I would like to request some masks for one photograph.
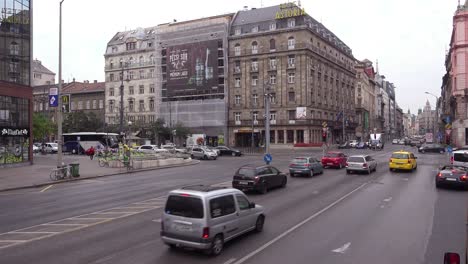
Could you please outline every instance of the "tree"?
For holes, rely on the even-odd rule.
[[[185,139],[191,132],[190,128],[186,127],[181,123],[180,122],[176,124],[173,129],[176,133],[176,137],[182,138]]]
[[[93,132],[98,131],[103,129],[103,122],[97,117],[95,113],[86,113],[82,111],[73,112],[68,114],[64,120],[63,125],[63,130],[65,133],[78,132]]]
[[[47,118],[42,114],[38,113],[34,113],[33,116],[33,135],[35,140],[42,141],[48,136],[56,132],[57,128],[56,124],[55,124],[48,118]]]
[[[164,140],[168,138],[170,138],[170,133],[169,128],[166,127],[164,119],[158,118],[155,122],[151,122],[149,128],[154,138],[155,143],[159,143]]]

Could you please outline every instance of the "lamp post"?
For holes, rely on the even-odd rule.
[[[124,77],[124,71],[126,63],[122,62],[121,69],[121,84],[119,88],[120,90],[120,114],[119,127],[119,131],[121,135],[121,137],[124,133],[123,127],[124,125],[124,84],[123,85]],[[129,81],[128,76],[126,80],[127,82]]]
[[[264,90],[265,110],[265,154],[269,154],[270,152],[270,98],[272,97],[271,84],[267,82],[267,83],[264,84]]]
[[[128,131],[127,142],[127,146],[129,143],[129,139],[131,136],[131,131],[132,121],[128,121]]]
[[[58,141],[57,164],[57,168],[61,168],[62,166],[62,130],[62,102],[61,98],[62,82],[62,3],[65,1],[63,0],[60,1],[59,16],[59,73],[58,80],[59,78],[58,91],[58,100],[57,119],[57,123],[58,129],[57,133]]]
[[[435,109],[435,116],[433,122],[433,138],[436,137],[437,137],[436,132],[436,127],[438,128],[438,126],[436,126],[436,123],[438,123],[439,118],[438,117],[438,103],[439,97],[431,93],[426,91],[425,94],[428,94],[434,96],[436,98]]]

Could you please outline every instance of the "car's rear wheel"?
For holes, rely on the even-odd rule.
[[[216,235],[211,245],[211,247],[208,251],[207,253],[210,255],[217,256],[221,253],[223,249],[224,243],[223,239],[221,235]]]
[[[204,158],[202,159],[207,160],[208,159],[206,155],[202,157]]]
[[[371,170],[370,167],[367,171],[367,174],[370,175],[371,174]]]
[[[425,151],[424,149],[420,151],[422,152],[420,153],[423,153],[424,155]]]
[[[295,177],[295,174],[294,173],[290,173],[291,178],[292,177]]]
[[[264,194],[266,194],[268,191],[268,189],[266,185],[262,186],[259,190],[259,193]]]
[[[287,177],[284,177],[282,182],[280,186],[282,188],[286,187],[287,181]]]
[[[346,173],[349,174],[352,172],[350,170],[346,170]]]
[[[311,169],[308,176],[310,177],[314,176],[315,173],[313,169]]]
[[[257,218],[254,231],[258,233],[262,232],[263,230],[265,218],[265,217],[261,215]]]

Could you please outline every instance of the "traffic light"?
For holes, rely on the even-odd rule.
[[[71,108],[70,106],[71,102],[70,98],[71,99],[69,94],[67,95],[63,95],[61,96],[62,102],[62,109],[63,113],[67,113],[71,112]]]

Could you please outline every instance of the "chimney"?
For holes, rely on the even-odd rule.
[[[97,80],[94,80],[95,85],[97,82]]]
[[[73,82],[75,82],[75,78],[73,78]]]

